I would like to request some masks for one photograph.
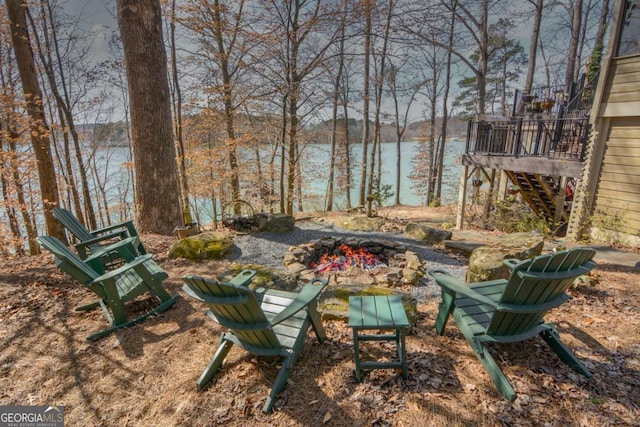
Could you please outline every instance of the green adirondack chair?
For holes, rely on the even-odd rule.
[[[521,261],[516,259],[507,259],[503,261],[510,270],[510,278],[467,284],[463,283],[443,270],[432,270],[428,272],[442,288],[442,298],[435,326],[438,334],[443,335],[450,314],[455,321],[499,391],[511,402],[517,397],[514,389],[486,348],[485,343],[509,343],[527,340],[539,334],[561,359],[577,372],[587,377],[592,375],[575,355],[562,341],[554,325],[544,321],[544,316],[548,311],[561,305],[570,298],[565,292],[577,277],[588,273],[596,264],[593,260],[595,250],[588,248],[574,248]]]
[[[87,339],[93,341],[104,337],[119,329],[127,327],[144,320],[151,315],[160,313],[172,307],[179,295],[171,296],[162,286],[162,282],[169,276],[153,260],[150,255],[141,255],[121,267],[102,275],[81,259],[57,238],[48,236],[39,236],[37,240],[41,246],[53,254],[57,267],[65,272],[99,296],[99,300],[75,309],[79,311],[86,311],[97,307],[101,307],[110,324],[109,328],[89,335]],[[125,310],[125,303],[147,292],[155,296],[159,301],[157,306],[151,310],[133,319],[128,319]]]
[[[221,367],[225,358],[234,343],[249,352],[264,356],[280,356],[284,357],[279,373],[263,408],[263,412],[267,413],[271,411],[277,395],[284,389],[291,370],[299,354],[309,327],[312,326],[319,341],[323,341],[327,338],[317,309],[317,298],[328,281],[321,279],[313,279],[298,294],[274,290],[254,291],[246,287],[256,273],[252,270],[244,270],[228,282],[219,282],[192,275],[183,277],[185,284],[182,289],[190,296],[208,305],[209,310],[206,314],[229,331],[222,333],[217,350],[197,382],[198,389],[203,390]]]
[[[128,242],[133,252],[137,255],[143,255],[147,253],[139,238],[137,231],[132,221],[127,221],[90,231],[69,211],[60,207],[55,207],[51,210],[54,217],[79,241],[74,246],[83,260],[92,255],[98,255],[103,259],[103,263],[107,264],[120,259],[118,254],[109,251],[105,248],[115,241],[122,240]]]

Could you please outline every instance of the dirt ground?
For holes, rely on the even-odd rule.
[[[323,321],[329,339],[320,345],[311,332],[272,415],[262,415],[261,408],[279,368],[279,360],[253,357],[234,347],[212,386],[200,393],[194,384],[216,348],[221,328],[204,316],[205,308],[183,294],[181,276],[188,273],[212,276],[229,268],[227,261],[210,261],[195,264],[167,259],[173,237],[143,236],[143,241],[156,260],[171,276],[165,283],[169,291],[183,296],[171,310],[94,343],[84,340],[88,334],[107,327],[102,311],[74,312],[75,307],[93,299],[93,295],[55,268],[50,254],[27,258],[3,260],[0,264],[0,405],[64,405],[67,426],[207,426],[211,425],[310,426],[491,426],[498,425],[537,426],[577,426],[640,425],[640,271],[628,267],[600,264],[586,282],[570,290],[572,300],[550,313],[546,320],[555,322],[564,341],[594,374],[587,380],[560,362],[539,337],[522,343],[491,347],[493,354],[519,395],[512,404],[501,397],[455,325],[450,321],[445,336],[437,336],[433,328],[438,300],[419,306],[420,320],[407,339],[409,378],[404,384],[399,373],[389,370],[365,371],[362,383],[355,382],[351,331],[343,322]],[[383,345],[366,347],[374,357],[394,349]],[[132,310],[140,309],[146,302],[141,300]],[[409,212],[395,214],[408,218]]]

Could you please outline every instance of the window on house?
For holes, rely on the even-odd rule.
[[[640,0],[625,0],[624,12],[617,52],[617,56],[622,56],[640,53]]]

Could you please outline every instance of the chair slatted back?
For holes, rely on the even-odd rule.
[[[38,236],[37,240],[39,244],[53,254],[57,266],[82,284],[86,284],[92,281],[100,275],[83,261],[57,238],[49,236]]]
[[[229,283],[219,282],[197,276],[187,276],[183,278],[185,282],[191,289],[204,298],[215,320],[221,325],[230,329],[240,342],[248,346],[266,349],[277,349],[282,347],[274,331],[268,327],[270,322],[265,315],[253,291],[245,286],[240,286]]]
[[[59,207],[55,207],[52,209],[52,213],[55,219],[59,221],[66,229],[78,239],[82,242],[83,241],[90,240],[94,238],[94,237],[86,227],[69,211],[63,208]]]
[[[566,291],[577,277],[587,273],[596,265],[593,259],[596,250],[589,248],[575,248],[554,253],[542,255],[532,259],[522,261],[514,267],[500,302],[509,305],[517,311],[519,306],[525,311],[531,306],[539,304],[546,304],[545,308],[533,312],[519,312],[497,311],[493,316],[487,330],[487,335],[513,335],[525,332],[543,321],[544,315],[549,309],[561,305],[567,298]]]

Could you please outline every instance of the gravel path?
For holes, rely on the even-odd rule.
[[[284,255],[290,246],[298,245],[319,239],[324,236],[361,238],[365,236],[371,239],[394,240],[403,244],[406,248],[415,252],[421,259],[425,270],[434,269],[442,269],[461,279],[465,278],[465,271],[461,262],[448,256],[444,252],[434,250],[429,247],[419,245],[417,241],[409,238],[400,233],[366,232],[361,232],[342,229],[325,222],[310,220],[297,221],[294,231],[289,233],[253,233],[234,237],[235,248],[229,259],[239,263],[251,263],[264,265],[273,268],[279,268],[285,271],[282,261]],[[439,286],[426,274],[421,280],[419,286],[411,292],[420,300],[424,301],[440,295]]]

